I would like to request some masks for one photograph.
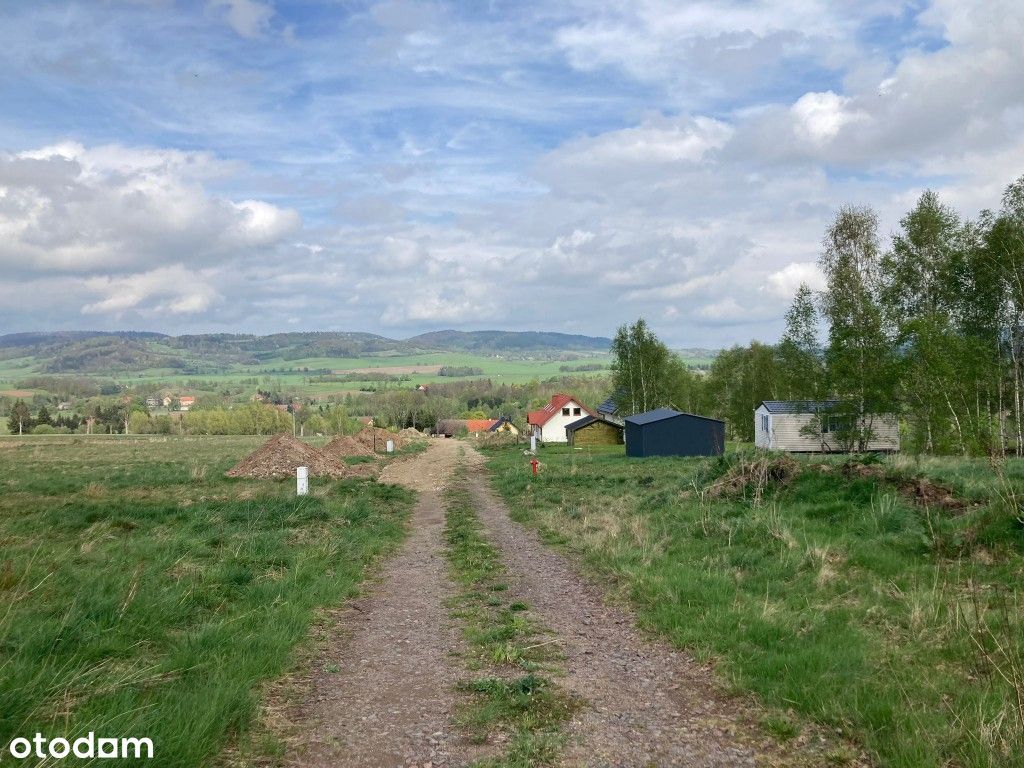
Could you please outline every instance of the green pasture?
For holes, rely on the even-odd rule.
[[[313,481],[311,496],[295,498],[293,483],[226,479],[222,473],[267,438],[254,437],[70,437],[0,438],[0,746],[19,735],[75,738],[92,730],[99,735],[151,737],[157,766],[211,765],[222,748],[248,731],[259,704],[262,683],[283,674],[321,609],[356,594],[369,564],[398,545],[412,504],[409,492],[370,481]]]
[[[542,473],[535,480],[520,450],[495,449],[490,459],[496,489],[504,495],[516,518],[539,529],[548,540],[581,558],[583,566],[636,608],[642,625],[714,664],[724,681],[738,693],[755,692],[767,706],[766,727],[784,737],[796,737],[812,721],[861,743],[882,766],[935,766],[1006,767],[1024,765],[1024,514],[1024,461],[1013,458],[1001,464],[955,459],[890,459],[885,468],[897,479],[919,474],[947,482],[968,505],[960,510],[921,506],[897,490],[896,482],[847,475],[839,468],[844,458],[802,460],[803,470],[788,483],[768,483],[759,494],[751,483],[732,493],[715,493],[714,485],[737,471],[743,453],[720,459],[683,458],[627,459],[619,447],[586,451],[547,447],[541,451]],[[829,756],[835,764],[849,763],[855,755],[840,753]]]

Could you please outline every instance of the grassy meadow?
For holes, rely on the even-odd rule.
[[[151,737],[157,764],[163,766],[211,765],[220,750],[247,727],[256,711],[262,682],[286,672],[295,647],[304,641],[319,609],[356,594],[369,564],[399,544],[413,499],[407,491],[373,482],[313,480],[310,496],[295,498],[293,482],[224,479],[223,472],[266,439],[257,437],[143,438],[77,436],[0,440],[0,750],[16,736],[48,735],[74,738],[93,730],[100,735]]]
[[[997,470],[984,461],[896,458],[887,469],[899,475],[918,473],[950,483],[971,504],[964,510],[928,509],[904,497],[889,482],[843,475],[834,457],[831,471],[805,467],[790,483],[718,497],[705,491],[741,461],[735,452],[721,460],[692,458],[625,459],[621,447],[584,451],[545,446],[541,454],[543,472],[535,480],[520,450],[496,449],[489,456],[495,484],[519,520],[538,528],[551,542],[574,553],[622,599],[632,602],[643,626],[715,663],[726,684],[737,691],[754,691],[769,708],[764,726],[783,738],[796,736],[807,719],[819,722],[861,742],[883,766],[1018,766],[1024,763],[1024,533],[1024,460],[1009,460]]]

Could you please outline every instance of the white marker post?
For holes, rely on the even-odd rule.
[[[308,467],[302,466],[296,468],[297,488],[297,496],[308,495]]]
[[[535,434],[531,435],[530,442],[530,449],[532,453],[536,453],[537,447],[537,438]]]
[[[394,441],[390,439],[386,443],[386,453],[394,453]]]

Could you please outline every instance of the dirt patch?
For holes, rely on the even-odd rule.
[[[327,456],[338,459],[343,459],[348,457],[373,456],[374,454],[373,450],[351,436],[337,436],[328,443],[322,450]]]
[[[307,466],[311,476],[344,477],[351,475],[345,465],[312,446],[290,435],[284,434],[274,437],[226,473],[227,477],[244,478],[272,478],[293,477],[298,466]]]
[[[28,390],[14,389],[9,390],[0,390],[0,396],[3,396],[17,398],[28,398],[32,397],[34,393]]]
[[[379,453],[386,452],[387,440],[393,441],[395,450],[402,448],[405,443],[399,435],[382,428],[376,427],[366,427],[354,436],[354,440],[372,453],[376,452]]]
[[[740,496],[752,490],[755,499],[760,499],[765,489],[770,486],[781,487],[788,485],[801,471],[801,465],[789,455],[766,455],[753,458],[742,457],[726,471],[724,475],[715,482],[708,486],[705,492],[708,497],[713,498]]]
[[[894,487],[905,497],[914,502],[923,506],[936,507],[951,511],[961,511],[967,508],[970,504],[957,497],[953,488],[921,476],[909,477],[890,474],[883,464],[866,464],[855,461],[847,461],[839,468],[845,478],[868,478]]]
[[[413,427],[408,427],[399,431],[398,434],[403,441],[408,442],[418,440],[425,440],[429,436]]]

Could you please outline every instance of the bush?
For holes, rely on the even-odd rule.
[[[32,429],[32,434],[39,435],[51,435],[56,434],[56,429],[52,425],[46,424],[39,424]]]

